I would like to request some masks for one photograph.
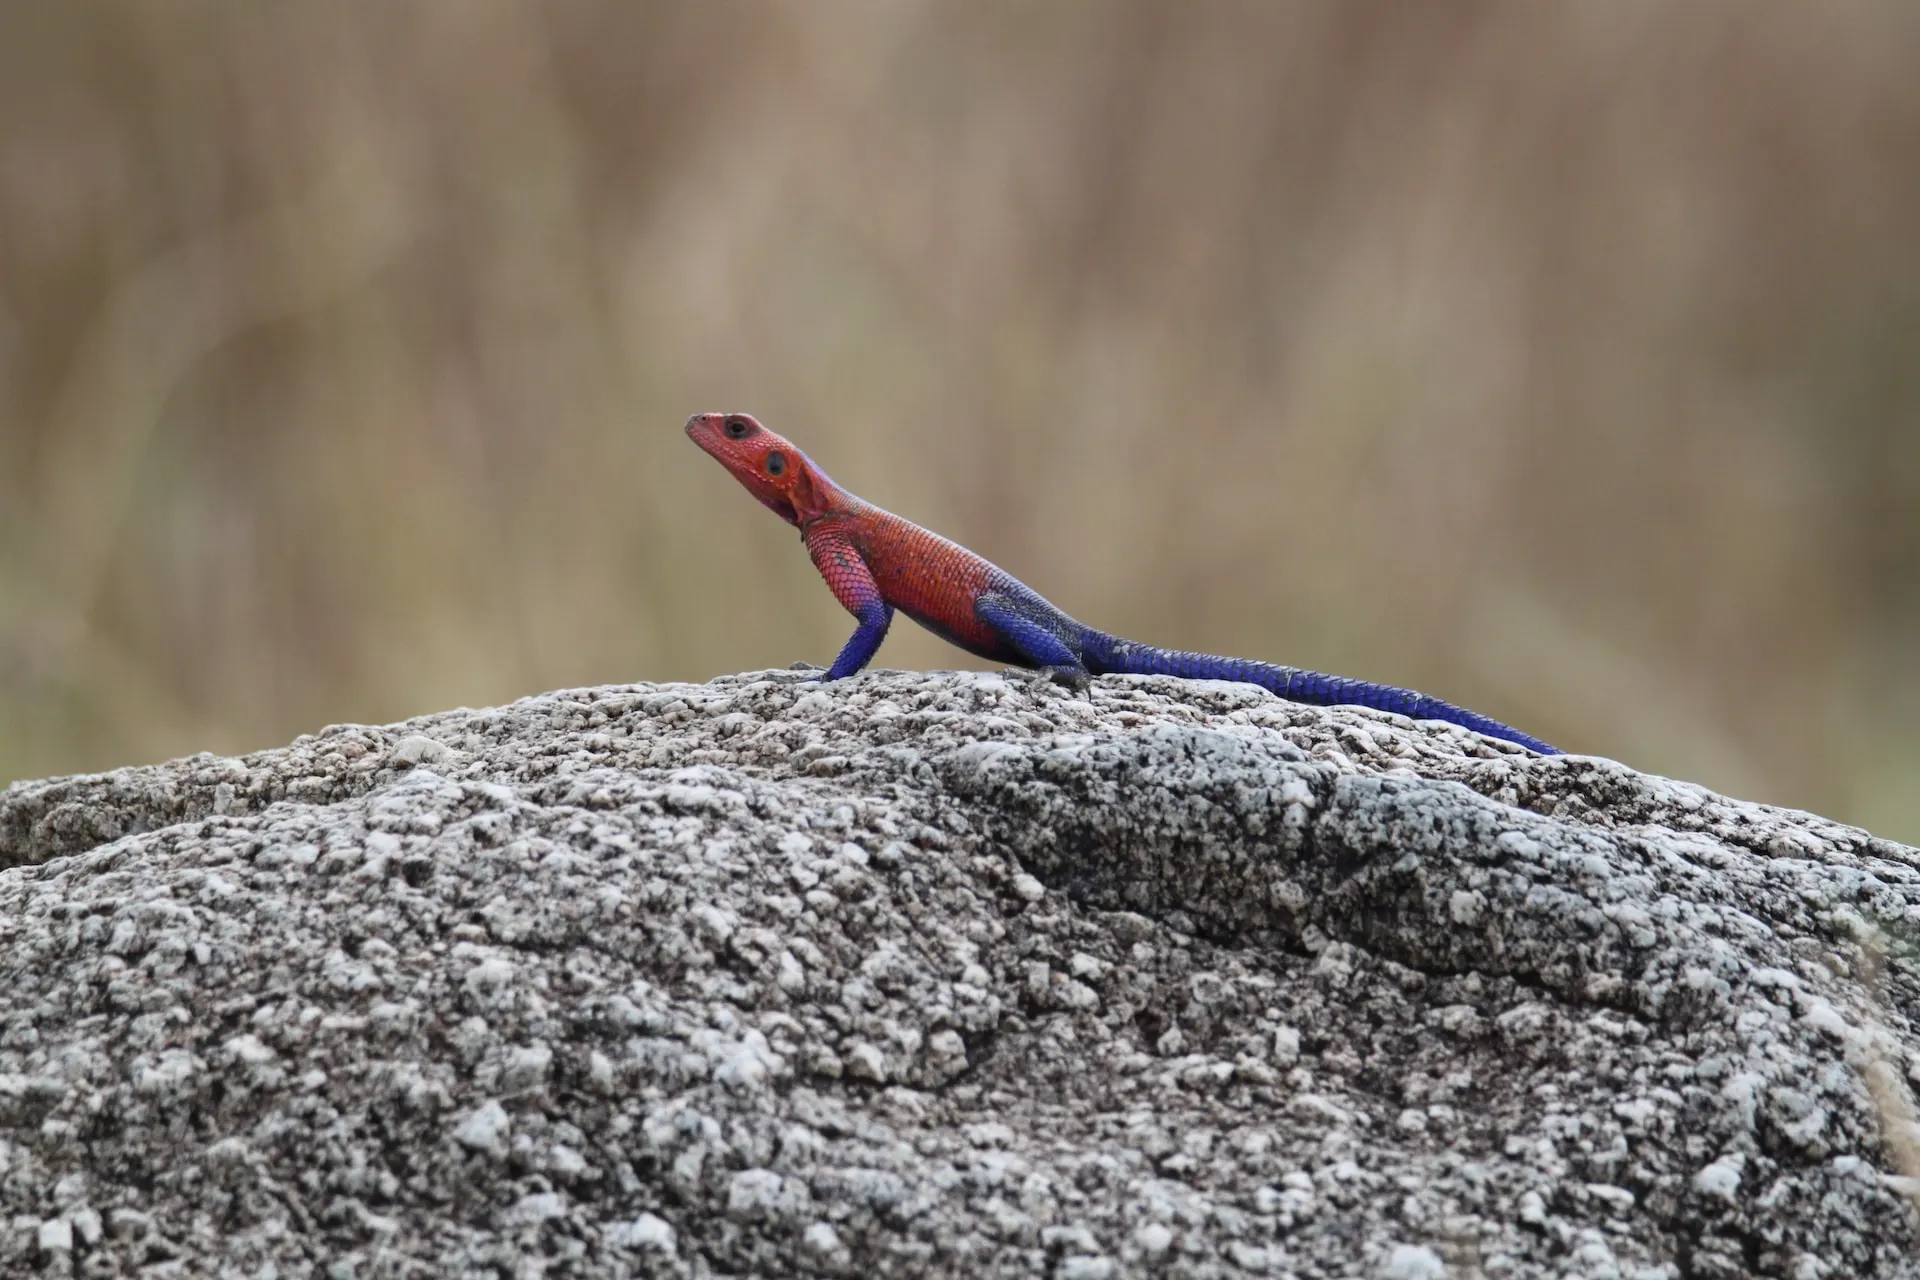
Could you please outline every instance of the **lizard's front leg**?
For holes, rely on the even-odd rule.
[[[813,524],[804,535],[811,558],[837,599],[860,623],[822,679],[830,681],[852,675],[868,664],[883,641],[890,626],[894,609],[883,598],[877,583],[859,553],[839,531],[826,524]]]

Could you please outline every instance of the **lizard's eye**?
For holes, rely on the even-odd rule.
[[[784,453],[777,451],[773,451],[766,456],[765,465],[767,472],[771,475],[776,477],[782,475],[786,468],[786,459]]]
[[[724,425],[725,434],[731,439],[744,439],[752,433],[752,425],[746,420],[742,418],[728,418]]]

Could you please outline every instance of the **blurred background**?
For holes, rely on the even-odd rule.
[[[0,5],[0,781],[276,744],[334,721],[378,722],[570,685],[704,677],[832,655],[851,629],[790,532],[680,435],[690,411],[743,408],[793,437],[845,486],[987,554],[1080,618],[1131,637],[1417,686],[1583,751],[1920,839],[1920,6],[1876,0],[1592,4],[1010,0],[736,3],[92,3]],[[895,667],[978,665],[903,621],[879,658]]]

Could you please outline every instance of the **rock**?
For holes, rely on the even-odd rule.
[[[63,1253],[73,1249],[73,1228],[71,1223],[63,1218],[47,1219],[38,1225],[36,1238],[39,1249],[45,1252]]]
[[[1426,1246],[1398,1245],[1392,1249],[1380,1274],[1384,1280],[1444,1280],[1448,1270],[1439,1255]]]
[[[1133,1275],[1912,1276],[1920,1147],[1911,1092],[1920,853],[1809,815],[1737,802],[1600,759],[1535,757],[1451,727],[1284,703],[1250,686],[1104,678],[1084,694],[1004,675],[872,673],[828,686],[778,671],[710,682],[570,691],[388,727],[336,726],[275,751],[15,785],[0,797],[0,1218],[0,1274],[67,1267],[77,1274],[337,1273]]]
[[[493,1155],[497,1158],[504,1157],[507,1152],[506,1139],[511,1126],[511,1117],[498,1101],[489,1100],[465,1117],[451,1132],[455,1141],[472,1150]]]

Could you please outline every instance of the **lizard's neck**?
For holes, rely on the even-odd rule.
[[[812,524],[820,520],[851,513],[861,506],[860,500],[836,484],[818,467],[802,455],[787,496],[793,510],[792,523],[804,531]]]

